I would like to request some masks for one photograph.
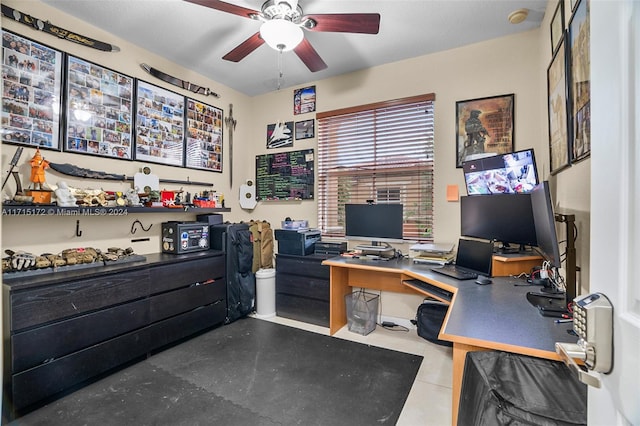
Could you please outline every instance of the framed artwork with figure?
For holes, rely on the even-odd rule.
[[[503,95],[460,101],[456,102],[456,142],[457,146],[456,155],[456,167],[461,169],[463,162],[484,157],[513,152],[514,144],[514,94]]]

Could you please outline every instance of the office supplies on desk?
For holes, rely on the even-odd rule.
[[[491,270],[493,247],[493,243],[489,241],[480,241],[476,240],[460,239],[458,243],[458,249],[456,257],[455,265],[445,265],[441,267],[430,268],[433,271],[459,280],[475,279],[480,275],[490,276]]]

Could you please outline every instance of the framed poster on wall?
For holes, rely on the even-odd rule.
[[[456,167],[461,168],[463,162],[492,155],[513,152],[514,148],[514,94],[503,95],[460,101],[456,101],[456,150],[457,154]]]
[[[223,110],[187,97],[186,106],[187,131],[186,150],[186,167],[191,168],[222,172],[222,149],[223,133],[222,129],[223,117]]]
[[[558,47],[564,33],[564,24],[565,20],[564,15],[564,0],[559,0],[558,2],[550,24],[551,48],[551,53],[554,53]]]
[[[316,111],[316,86],[310,86],[303,88],[294,90],[294,115],[303,114]]]
[[[554,174],[569,166],[569,152],[568,117],[567,113],[568,105],[568,97],[566,67],[565,39],[563,38],[560,43],[547,70],[548,94],[549,147],[550,157],[550,172]]]
[[[112,70],[70,55],[67,58],[67,103],[64,151],[89,154],[122,159],[132,159],[133,95],[133,78]]]
[[[2,100],[1,133],[3,142],[59,150],[60,120],[62,81],[63,53],[17,34],[2,30]]]
[[[135,124],[135,160],[178,166],[183,166],[184,162],[184,96],[178,94],[143,81],[138,80],[136,95],[137,110]]]
[[[589,157],[591,150],[590,118],[591,114],[590,105],[590,33],[589,0],[581,0],[578,5],[570,21],[568,34],[569,40],[568,44],[570,63],[569,71],[570,97],[570,117],[572,125],[571,162],[577,161]]]

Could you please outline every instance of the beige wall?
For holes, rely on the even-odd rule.
[[[546,92],[546,69],[551,58],[548,29],[550,12],[548,10],[540,29],[434,54],[385,65],[309,84],[316,86],[318,112],[425,93],[436,93],[435,152],[436,170],[435,241],[457,241],[459,234],[459,203],[445,201],[446,185],[458,185],[461,195],[465,192],[462,171],[455,168],[455,101],[511,93],[515,93],[515,149],[532,148],[536,150],[539,174],[551,182],[558,207],[579,216],[579,263],[583,268],[583,282],[588,284],[589,198],[589,159],[554,176],[549,176]],[[234,137],[234,189],[229,191],[229,175],[153,165],[151,170],[160,177],[212,181],[215,189],[225,194],[226,204],[232,211],[224,216],[228,220],[266,219],[277,228],[283,218],[308,219],[313,227],[317,224],[317,207],[315,201],[279,202],[260,202],[253,211],[242,211],[237,201],[239,184],[254,176],[255,155],[266,153],[266,126],[277,121],[297,121],[315,118],[315,113],[294,116],[292,112],[293,87],[251,98],[194,73],[103,31],[89,26],[36,1],[2,0],[7,4],[27,13],[48,18],[55,23],[118,45],[123,50],[118,53],[103,53],[51,37],[5,19],[2,24],[6,28],[83,58],[173,90],[174,88],[155,80],[140,69],[139,64],[145,62],[183,78],[211,88],[222,95],[221,99],[194,96],[202,101],[224,109],[228,114],[228,105],[232,102],[238,123]],[[110,246],[131,246],[140,254],[159,251],[159,222],[175,218],[171,215],[145,214],[136,216],[99,218],[56,217],[28,218],[3,217],[3,248],[23,249],[37,253],[58,251],[65,247],[90,246],[104,249]],[[130,174],[136,173],[143,164],[45,151],[46,158],[56,162],[68,162],[100,170]],[[420,298],[385,294],[383,305],[385,315],[412,319]],[[146,226],[155,224],[149,233],[138,231],[133,237],[129,232],[134,219],[139,219]],[[295,141],[293,149],[318,148],[316,139]],[[2,151],[2,164],[5,168],[14,150],[5,144]],[[80,219],[83,236],[74,238],[76,219]],[[148,243],[131,243],[131,238],[151,237]],[[26,149],[22,161],[31,156],[34,150]],[[225,144],[224,161],[229,161]],[[29,182],[23,168],[23,182]],[[96,183],[84,181],[83,186]]]
[[[226,117],[230,103],[234,105],[233,113],[239,122],[234,135],[238,145],[248,138],[251,120],[251,101],[249,97],[140,48],[100,29],[91,26],[38,1],[1,0],[6,4],[30,15],[49,20],[57,25],[116,45],[121,48],[120,52],[107,53],[62,40],[13,21],[3,18],[2,27],[76,56],[182,94],[223,109]],[[3,216],[2,248],[25,250],[37,254],[45,252],[58,252],[65,248],[89,246],[104,250],[110,247],[131,247],[140,254],[160,251],[160,223],[169,220],[195,220],[195,215],[150,214],[130,215],[124,217],[47,217],[33,218]],[[184,186],[184,190],[193,193],[207,189],[212,189],[229,196],[229,176],[225,173],[216,173],[183,168],[43,150],[43,154],[48,161],[60,163],[70,163],[87,168],[132,176],[147,164],[152,172],[161,178],[207,182],[213,183],[213,187]],[[139,66],[142,62],[188,81],[207,87],[221,95],[220,99],[198,95],[165,83],[149,75]],[[100,180],[76,180],[51,172],[46,172],[47,182],[55,185],[59,180],[65,180],[69,185],[84,188],[102,188],[106,190],[125,190],[131,184]],[[21,160],[22,185],[26,187],[29,183],[29,168],[26,164],[36,150],[25,147]],[[2,144],[2,166],[5,170],[15,151],[15,147]],[[133,223],[137,218],[147,227],[154,224],[148,233],[138,228],[134,236],[130,232]],[[237,213],[239,209],[236,197],[228,197],[227,206]],[[75,237],[76,220],[80,220],[82,237]],[[150,242],[131,242],[132,238],[150,237]],[[162,185],[163,189],[174,190],[181,189],[178,185]],[[14,191],[13,178],[4,190]],[[229,153],[224,151],[224,167],[228,164]],[[228,214],[224,217],[233,220],[232,216]]]

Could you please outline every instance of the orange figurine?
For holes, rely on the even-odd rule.
[[[45,171],[49,166],[49,162],[42,157],[38,147],[35,153],[30,162],[31,168],[31,175],[30,180],[34,185],[34,189],[39,190],[45,190],[44,186],[45,182]]]

